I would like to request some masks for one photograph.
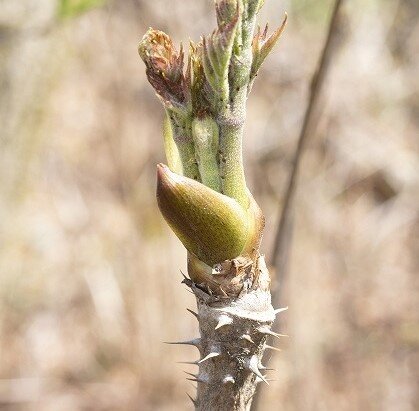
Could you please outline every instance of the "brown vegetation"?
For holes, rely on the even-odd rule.
[[[155,164],[164,160],[161,133],[162,112],[140,66],[135,46],[149,24],[174,34],[176,42],[196,39],[214,26],[212,1],[114,0],[77,16],[58,19],[55,0],[0,2],[0,332],[0,410],[23,411],[179,410],[190,406],[184,391],[194,392],[177,361],[191,360],[193,348],[174,348],[161,342],[196,336],[196,321],[184,308],[194,308],[194,297],[179,285],[185,266],[185,252],[159,215],[155,199]],[[342,49],[333,63],[319,110],[319,121],[303,159],[296,201],[294,236],[287,280],[281,287],[282,303],[289,306],[280,329],[291,336],[271,363],[277,370],[261,404],[262,410],[366,410],[413,411],[419,407],[419,279],[419,139],[418,59],[419,8],[415,0],[347,2],[341,35]],[[286,9],[289,15],[286,33],[256,82],[249,104],[245,143],[247,179],[268,220],[263,249],[269,252],[275,232],[278,210],[306,102],[308,84],[320,52],[331,3],[311,0],[270,1],[266,5],[260,18],[278,26]]]

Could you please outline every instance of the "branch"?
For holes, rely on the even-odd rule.
[[[309,98],[300,132],[289,178],[285,193],[283,206],[280,212],[280,218],[269,263],[275,268],[277,284],[285,279],[288,264],[288,260],[293,230],[293,201],[297,185],[299,171],[303,153],[309,137],[315,128],[314,114],[329,70],[331,61],[336,51],[337,47],[336,35],[338,34],[340,21],[340,9],[344,0],[336,0],[330,22],[328,32],[322,52],[315,71],[312,78],[309,93]],[[263,391],[260,387],[255,396],[252,405],[252,410],[257,411],[260,407],[260,403]],[[280,306],[279,297],[279,286],[272,291],[272,300],[274,306]],[[278,320],[276,326],[278,329]]]
[[[340,20],[339,17],[339,10],[344,0],[336,0],[330,23],[328,32],[321,56],[311,81],[308,104],[306,109],[302,126],[299,136],[297,146],[292,165],[292,167],[285,193],[283,205],[271,255],[270,262],[276,269],[277,281],[281,280],[285,274],[283,270],[278,269],[281,264],[279,257],[283,254],[283,250],[287,248],[287,244],[291,239],[291,231],[289,237],[287,234],[293,208],[293,200],[296,189],[298,177],[302,156],[307,143],[308,137],[313,134],[314,126],[314,113],[322,91],[326,77],[330,67],[330,63],[336,50],[336,46],[335,35],[338,33]],[[278,296],[274,294],[274,302]]]

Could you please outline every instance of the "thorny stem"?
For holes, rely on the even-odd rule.
[[[197,410],[248,411],[258,382],[269,383],[262,373],[266,368],[260,363],[264,350],[271,347],[265,345],[267,336],[280,337],[270,330],[276,313],[271,304],[269,273],[259,250],[264,226],[264,216],[247,188],[243,164],[242,144],[247,98],[258,70],[280,36],[287,20],[267,38],[267,29],[255,33],[256,17],[265,0],[216,0],[217,29],[198,44],[191,43],[187,70],[183,69],[184,57],[182,46],[178,53],[168,35],[150,28],[138,46],[139,54],[145,63],[148,78],[165,108],[167,116],[164,128],[164,141],[169,168],[161,164],[158,168],[157,201],[163,216],[188,251],[188,273],[191,279],[184,279],[197,298],[200,337],[189,344],[199,348],[201,358],[193,363],[199,366],[199,372],[194,379],[198,384],[198,395],[194,403]]]
[[[261,271],[257,284],[257,289],[243,295],[236,299],[225,298],[220,300],[215,299],[188,282],[197,298],[198,304],[198,318],[201,337],[196,345],[200,352],[200,359],[196,364],[200,369],[194,377],[198,385],[197,399],[193,401],[197,411],[246,411],[250,409],[250,405],[258,383],[269,383],[264,375],[265,369],[261,362],[262,356],[266,346],[266,339],[270,332],[270,328],[276,314],[270,302],[269,283],[269,275],[263,262],[260,267]]]

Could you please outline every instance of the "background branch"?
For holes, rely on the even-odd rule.
[[[275,268],[274,272],[276,277],[276,286],[272,291],[272,299],[274,307],[280,307],[280,286],[286,277],[293,233],[293,222],[294,198],[297,186],[298,176],[303,155],[309,136],[314,133],[316,123],[314,115],[329,71],[332,59],[337,49],[338,39],[338,34],[341,22],[340,15],[340,10],[344,0],[336,0],[334,6],[329,26],[328,32],[317,67],[312,78],[309,93],[309,98],[299,136],[297,145],[287,186],[285,191],[283,204],[280,210],[280,218],[270,258],[270,265]],[[255,411],[259,409],[262,387],[260,387],[255,396],[251,409]],[[275,323],[274,328],[279,328],[279,318]]]
[[[276,277],[278,283],[284,278],[286,265],[280,257],[287,257],[284,252],[289,248],[288,245],[292,238],[292,223],[293,201],[296,189],[299,170],[303,153],[310,135],[312,135],[315,128],[314,115],[324,85],[325,79],[329,70],[331,61],[336,49],[340,20],[339,13],[343,0],[336,0],[332,16],[330,22],[328,33],[317,67],[312,79],[310,89],[308,102],[298,140],[297,146],[292,165],[291,171],[285,193],[283,205],[280,212],[280,217],[270,259],[271,265],[275,267]],[[278,291],[273,296],[274,301],[278,300]]]

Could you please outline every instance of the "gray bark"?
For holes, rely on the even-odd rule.
[[[269,289],[269,276],[263,257],[259,257],[255,268],[259,274],[249,289],[240,293],[238,297],[222,297],[212,295],[189,280],[184,281],[190,286],[196,297],[198,308],[198,318],[201,337],[192,342],[200,350],[200,360],[193,363],[199,366],[199,372],[191,379],[197,382],[197,397],[194,401],[196,411],[216,410],[221,411],[246,411],[250,409],[252,399],[258,383],[263,382],[268,383],[263,373],[265,369],[261,362],[266,345],[266,340],[269,335],[279,336],[270,330],[276,313],[271,304],[271,297]]]

